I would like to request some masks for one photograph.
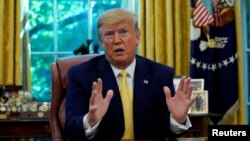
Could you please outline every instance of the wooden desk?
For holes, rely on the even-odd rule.
[[[187,134],[184,135],[184,137],[207,137],[208,135],[208,129],[209,121],[209,117],[216,116],[221,116],[218,114],[213,113],[209,113],[207,114],[193,115],[189,115],[190,120],[192,124],[192,126],[189,130]]]
[[[193,138],[177,138],[177,141],[208,141],[208,138],[206,137],[197,137]]]
[[[208,137],[191,137],[189,138],[178,138],[168,139],[164,140],[164,141],[208,141]],[[163,141],[163,140],[135,140],[136,141]]]
[[[8,119],[4,120],[0,120],[0,138],[27,138],[44,137],[51,137],[51,132],[50,128],[49,119],[11,119]]]
[[[1,139],[2,138],[26,138],[47,137],[51,137],[51,133],[49,119],[28,119],[10,118],[12,119],[0,120],[0,141]],[[189,115],[191,121],[193,125],[193,126],[190,130],[187,136],[184,136],[185,138],[181,138],[177,139],[179,141],[190,141],[186,139],[195,139],[193,138],[186,138],[186,137],[196,137],[195,140],[200,141],[205,141],[203,137],[208,135],[207,134],[208,117],[213,116],[217,116],[213,114],[208,114],[206,115]],[[199,140],[202,139],[204,140]]]

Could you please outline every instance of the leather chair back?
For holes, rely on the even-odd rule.
[[[67,75],[69,68],[70,68],[75,65],[88,60],[98,55],[99,54],[90,54],[86,55],[82,55],[70,57],[59,58],[55,63],[51,64],[52,85],[52,98],[50,112],[50,124],[52,135],[53,141],[66,141],[67,139],[64,132],[65,114],[65,106],[67,88],[68,84]]]

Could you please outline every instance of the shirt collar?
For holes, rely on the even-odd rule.
[[[135,64],[136,66],[136,59],[134,58],[133,62],[124,70],[127,71],[130,77],[133,78],[134,78]],[[123,69],[120,69],[111,64],[110,64],[116,78],[122,70]]]

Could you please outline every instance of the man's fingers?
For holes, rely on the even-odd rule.
[[[97,82],[95,81],[93,82],[92,87],[92,92],[90,100],[90,104],[92,105],[95,104],[96,101],[98,96],[102,96],[102,81],[99,77],[97,80]]]
[[[106,93],[105,101],[110,102],[111,98],[112,100],[113,94],[113,90],[108,90],[107,95]]]
[[[97,82],[94,81],[92,84],[92,94],[93,92],[93,91],[97,90]]]
[[[97,89],[98,85],[97,87],[97,82],[93,82],[92,87],[92,93],[90,99],[90,103],[92,106],[95,102],[95,100],[97,96]]]
[[[181,80],[180,81],[178,86],[177,91],[183,91],[183,88],[186,76],[182,76]]]
[[[103,79],[99,78],[97,80],[97,88],[98,94],[102,94],[102,80]]]
[[[167,100],[169,100],[171,98],[171,94],[170,89],[166,86],[164,86],[164,89],[163,87],[165,95]]]
[[[90,104],[93,105],[94,105],[97,97],[97,91],[96,90],[92,90],[92,93],[90,99]]]
[[[189,99],[191,98],[192,94],[192,90],[193,88],[191,84],[188,89],[188,90],[187,94]]]
[[[192,78],[189,77],[185,78],[184,82],[183,89],[184,94],[187,94],[188,93],[191,81],[191,79]]]

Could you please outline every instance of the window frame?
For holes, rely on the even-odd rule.
[[[58,43],[58,38],[59,40],[58,33],[58,12],[60,12],[58,9],[58,1],[60,0],[51,0],[51,1],[53,4],[53,10],[52,8],[53,14],[53,30],[52,30],[49,32],[53,31],[53,46],[51,51],[34,51],[29,47],[30,49],[29,54],[22,53],[25,55],[23,56],[25,56],[29,55],[30,60],[29,60],[31,68],[32,66],[32,56],[45,55],[52,55],[53,61],[54,62],[59,58],[62,56],[70,56],[74,55],[73,52],[74,51],[60,51]],[[125,8],[129,9],[138,13],[138,0],[133,1],[127,0],[121,0],[121,7],[126,6]],[[28,78],[24,77],[22,78],[26,78],[26,79],[23,79],[23,84],[25,88],[28,88],[28,83],[27,79]],[[28,76],[24,74],[24,72],[32,71],[30,70],[26,70],[30,68],[24,67],[23,69],[23,76],[24,76]],[[90,6],[90,2],[95,0],[86,0],[88,3],[84,6]],[[28,60],[26,56],[26,61],[24,58],[23,61],[23,62],[27,62]],[[27,47],[23,47],[23,52],[26,52],[25,49]],[[26,1],[26,5],[29,5],[29,1]],[[34,93],[31,91],[33,91],[32,88],[30,88],[31,93]],[[85,0],[79,0],[80,3]],[[90,16],[93,14],[89,14],[88,12],[88,16]],[[30,80],[30,83],[32,83],[33,80]],[[47,74],[50,75],[49,77],[51,77],[51,75],[52,74]],[[93,26],[93,21],[92,24],[91,26]],[[32,72],[29,73],[32,75]],[[33,87],[33,84],[30,86]],[[34,91],[35,94],[37,92],[35,91]],[[27,67],[27,63],[23,63],[26,64]],[[29,43],[26,44],[30,44],[30,41]],[[91,10],[92,12],[92,7]],[[92,53],[94,52],[89,52]],[[38,1],[40,0],[36,0]],[[47,100],[46,102],[48,102]],[[92,31],[93,33],[93,30]]]
[[[245,67],[244,68],[244,76],[246,76],[244,82],[244,93],[246,98],[245,98],[246,108],[246,124],[249,124],[250,122],[250,112],[249,114],[250,108],[250,99],[249,101],[250,94],[248,86],[249,82],[250,84],[249,79],[250,75],[248,73],[248,69],[250,69],[250,63],[247,58],[250,57],[249,55],[248,57],[248,52],[250,55],[250,49],[248,49],[248,46],[250,46],[250,41],[249,43],[247,39],[248,37],[247,33],[250,32],[250,19],[249,20],[249,24],[247,20],[246,21],[247,17],[247,9],[248,11],[246,4],[247,6],[247,0],[245,0],[240,3],[241,15],[241,25],[243,33],[242,32],[243,39],[242,37],[243,51],[243,66],[247,66]],[[249,31],[248,28],[248,24],[249,26]],[[249,9],[249,14],[250,14],[250,11]],[[250,2],[249,3],[250,5]]]

